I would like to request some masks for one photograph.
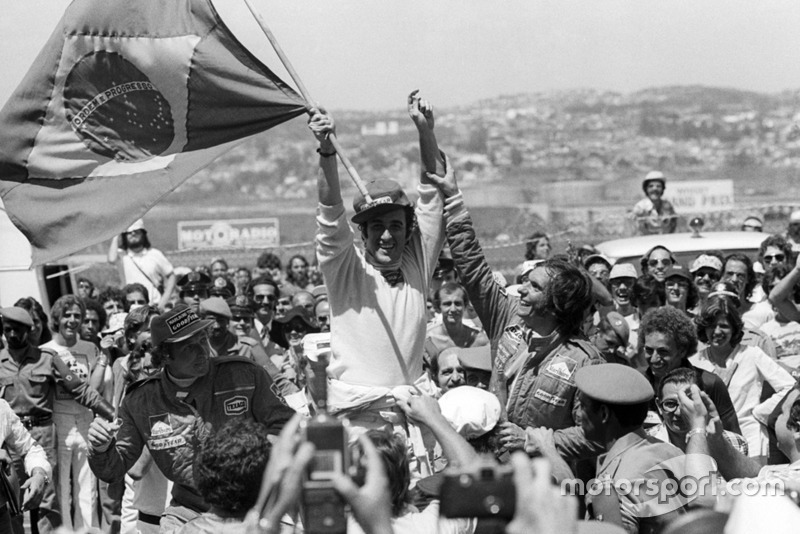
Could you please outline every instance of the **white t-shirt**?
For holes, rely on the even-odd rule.
[[[157,286],[163,286],[168,278],[173,272],[173,266],[160,250],[148,248],[138,252],[128,250],[121,257],[123,272],[126,284],[135,283],[140,283],[146,287],[149,295],[150,304],[157,305],[161,299],[162,295]]]

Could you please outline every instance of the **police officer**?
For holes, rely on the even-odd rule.
[[[236,294],[236,286],[229,280],[225,277],[221,276],[214,279],[209,290],[209,297],[220,297],[227,300]]]
[[[200,301],[209,298],[209,292],[212,286],[211,278],[203,272],[191,271],[178,280],[179,295],[181,302],[192,308],[195,313],[199,313]]]
[[[262,366],[268,365],[269,360],[262,346],[254,339],[244,336],[238,336],[229,330],[232,317],[231,309],[224,299],[213,297],[200,302],[201,315],[206,318],[211,319],[215,322],[209,329],[209,341],[217,356],[238,356],[246,358],[255,362]]]
[[[684,511],[685,502],[670,479],[686,474],[683,452],[675,446],[647,435],[642,428],[654,392],[648,380],[638,371],[622,364],[608,363],[581,368],[576,372],[575,381],[581,395],[581,410],[580,424],[587,438],[605,444],[608,453],[599,457],[595,484],[602,485],[602,491],[596,486],[587,491],[587,507],[592,518],[617,524],[629,532],[644,534],[659,531],[662,526]]]
[[[110,482],[121,479],[136,461],[146,445],[155,463],[168,479],[173,481],[172,504],[161,518],[161,531],[171,531],[209,509],[197,489],[193,475],[193,461],[197,446],[211,432],[232,418],[244,418],[264,423],[269,433],[277,435],[293,413],[272,392],[272,381],[264,369],[247,359],[236,357],[212,358],[207,331],[214,321],[201,319],[190,307],[180,305],[173,309],[150,320],[153,364],[164,368],[155,376],[139,381],[130,388],[119,410],[119,423],[111,423],[97,418],[92,422],[89,433],[91,448],[89,464],[99,479]]]
[[[3,332],[8,346],[0,351],[0,397],[8,402],[32,437],[44,448],[53,473],[57,473],[56,466],[56,433],[53,421],[53,407],[58,383],[81,404],[113,420],[113,409],[98,392],[71,372],[67,364],[52,350],[42,349],[30,344],[28,336],[33,326],[33,321],[29,312],[21,307],[0,308]],[[56,485],[47,483],[45,489],[44,497],[38,509],[32,511],[32,523],[38,523],[39,532],[51,532],[61,524],[60,513],[55,490]],[[28,477],[22,468],[22,460],[15,458],[14,463],[21,481]],[[18,516],[20,527],[23,516]]]

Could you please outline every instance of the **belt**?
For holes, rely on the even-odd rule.
[[[157,516],[140,511],[138,513],[138,520],[144,523],[157,526],[160,524],[161,516]]]
[[[29,430],[34,427],[43,426],[47,426],[53,423],[52,416],[43,416],[39,417],[35,416],[20,416],[20,420],[25,428]]]

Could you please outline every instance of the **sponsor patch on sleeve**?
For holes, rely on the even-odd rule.
[[[577,366],[577,362],[571,358],[561,355],[556,355],[545,368],[545,373],[549,374],[563,381],[571,383]]]

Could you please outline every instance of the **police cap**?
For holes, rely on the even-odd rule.
[[[583,394],[600,402],[616,405],[634,405],[647,402],[654,397],[653,388],[643,374],[636,370],[625,365],[614,363],[604,363],[606,364],[591,365],[583,367],[576,372],[575,381],[578,388]]]

